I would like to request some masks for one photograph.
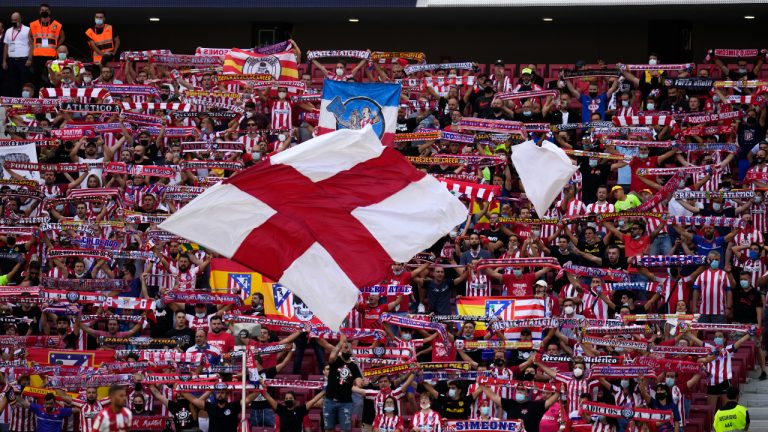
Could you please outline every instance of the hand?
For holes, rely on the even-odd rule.
[[[30,59],[29,57],[25,63],[26,68],[27,67],[31,67],[32,63],[31,57]]]
[[[4,61],[3,64],[3,69],[7,70],[8,69],[8,65],[7,62]]]

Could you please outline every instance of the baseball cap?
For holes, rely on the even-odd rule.
[[[503,66],[506,64],[501,59],[497,59],[494,64],[496,65]]]
[[[647,189],[643,189],[639,192],[641,193],[648,192],[646,193],[653,194],[651,190],[646,188]]]
[[[532,74],[532,69],[527,67],[522,69],[521,74]]]
[[[542,280],[538,280],[535,284],[536,286],[540,286],[547,287],[548,285],[546,281]]]
[[[612,193],[618,190],[623,190],[623,187],[619,185],[616,185],[612,187],[610,192]]]

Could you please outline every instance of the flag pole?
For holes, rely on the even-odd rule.
[[[245,350],[242,357],[242,366],[241,370],[242,378],[241,387],[242,385],[241,394],[241,424],[243,424],[246,420],[246,365],[248,353],[249,352],[248,345],[246,345]]]

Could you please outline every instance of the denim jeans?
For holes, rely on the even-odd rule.
[[[662,233],[654,239],[651,245],[650,250],[650,255],[666,255],[672,248],[672,241],[669,235]]]
[[[275,427],[275,415],[274,411],[270,408],[265,408],[263,409],[253,409],[250,411],[249,420],[251,427]]]
[[[343,432],[349,432],[351,429],[353,402],[339,402],[326,398],[323,405],[323,423],[326,430],[334,430],[338,424]]]

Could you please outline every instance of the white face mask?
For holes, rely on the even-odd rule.
[[[656,65],[657,63],[657,59],[649,59],[648,64],[652,65]]]
[[[488,416],[490,413],[490,407],[488,406],[482,406],[481,405],[480,410],[481,415]]]
[[[420,405],[420,406],[422,410],[426,410],[430,408],[430,406],[431,406],[429,402],[422,402]]]
[[[336,72],[337,76],[341,76],[343,75],[345,70],[342,68],[336,68]]]
[[[622,100],[621,103],[623,107],[628,107],[629,105],[629,101],[627,100]]]
[[[646,109],[649,110],[653,110],[655,109],[655,105],[656,104],[648,102],[650,103],[646,103]]]
[[[31,92],[26,90],[22,91],[22,97],[25,98],[30,98],[31,96]]]
[[[91,82],[92,81],[92,77],[90,76],[83,76],[83,82],[86,83],[86,84]]]
[[[102,19],[95,19],[94,21],[96,25],[102,25],[104,24],[104,20]]]
[[[568,315],[572,315],[574,312],[574,307],[572,306],[566,306],[564,309],[565,314]]]
[[[573,376],[576,377],[581,377],[583,374],[583,369],[579,368],[575,368],[573,371]]]
[[[391,406],[386,406],[384,409],[385,412],[394,412],[395,407]]]

